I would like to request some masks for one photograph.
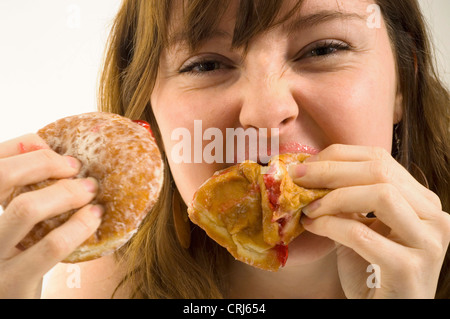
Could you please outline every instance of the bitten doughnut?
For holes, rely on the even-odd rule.
[[[94,259],[112,253],[128,241],[135,232],[143,219],[157,201],[163,181],[163,164],[159,150],[151,133],[145,128],[124,117],[115,114],[94,112],[69,117],[61,119],[43,128],[37,132],[54,151],[62,155],[70,155],[81,161],[82,167],[76,178],[95,177],[99,183],[98,193],[92,204],[102,204],[105,210],[102,218],[102,222],[97,231],[63,261],[73,263]],[[37,242],[53,229],[64,223],[76,211],[69,211],[50,219],[38,223],[20,243],[23,248],[28,248]],[[4,205],[5,207],[15,197],[22,193],[39,189],[56,182],[55,180],[48,180],[37,184],[16,189]]]
[[[299,221],[302,208],[311,202],[326,195],[330,191],[325,189],[306,189],[294,184],[288,173],[288,166],[297,163],[302,162],[310,155],[302,154],[282,154],[271,159],[267,167],[251,161],[247,161],[217,172],[198,189],[188,209],[190,220],[205,230],[208,235],[219,244],[227,249],[236,259],[248,264],[265,270],[276,271],[285,265],[288,257],[288,244],[304,231]]]

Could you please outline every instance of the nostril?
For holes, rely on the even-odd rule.
[[[288,125],[291,121],[295,120],[295,117],[289,117],[285,118],[280,124],[280,128],[282,126],[284,126]]]

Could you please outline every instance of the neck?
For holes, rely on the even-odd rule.
[[[237,261],[232,264],[230,275],[231,284],[230,291],[230,298],[241,298],[264,299],[272,298],[283,299],[299,298],[302,299],[326,299],[345,298],[341,286],[337,270],[336,254],[334,250],[331,253],[319,260],[306,265],[287,267],[277,272],[269,272],[252,267]]]

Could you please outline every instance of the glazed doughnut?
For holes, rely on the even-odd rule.
[[[137,230],[142,220],[157,201],[163,182],[163,164],[159,150],[153,137],[147,129],[124,117],[114,114],[97,112],[93,112],[60,119],[36,132],[56,152],[62,155],[69,155],[78,159],[83,164],[77,178],[95,177],[99,184],[98,194],[91,204],[100,204],[105,208],[101,224],[95,233],[63,261],[72,263],[90,260],[112,253],[128,241]],[[37,242],[53,229],[64,223],[76,210],[72,210],[38,223],[22,241],[19,245],[24,249],[28,248]],[[4,208],[15,197],[24,192],[36,190],[48,186],[56,181],[52,179],[32,185],[17,188],[4,204]]]
[[[217,172],[198,189],[188,209],[189,218],[194,223],[203,228],[208,235],[219,244],[227,249],[234,258],[248,264],[265,270],[276,271],[285,265],[288,257],[288,244],[304,231],[299,220],[302,208],[311,202],[326,195],[331,190],[321,189],[305,189],[295,184],[288,174],[289,165],[302,162],[310,155],[304,154],[282,154],[272,158],[267,167],[251,161],[247,161]]]

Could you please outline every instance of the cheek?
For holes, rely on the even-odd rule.
[[[330,76],[319,83],[315,82],[311,87],[311,93],[307,98],[309,103],[305,102],[305,110],[314,119],[326,136],[328,145],[339,143],[346,144],[379,146],[390,150],[395,98],[392,88],[395,84],[378,71],[368,72],[354,72],[350,71]]]
[[[187,204],[191,201],[195,192],[204,181],[213,175],[215,171],[223,168],[223,164],[217,163],[210,164],[204,163],[202,154],[200,163],[195,163],[195,152],[200,148],[200,155],[207,144],[212,141],[202,139],[204,131],[208,128],[218,128],[225,133],[225,127],[233,127],[231,116],[230,112],[223,111],[227,108],[227,101],[216,94],[212,95],[204,94],[200,95],[195,92],[183,92],[177,93],[173,90],[156,90],[152,100],[153,111],[162,136],[165,152],[173,178],[182,197]],[[190,153],[190,159],[184,159],[179,163],[180,158],[185,150]],[[201,147],[198,147],[199,142]]]

